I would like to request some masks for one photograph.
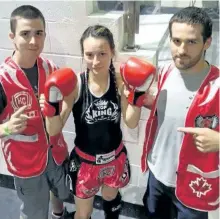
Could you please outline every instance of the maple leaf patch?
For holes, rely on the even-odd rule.
[[[197,176],[196,180],[192,181],[191,182],[189,185],[193,192],[194,194],[195,192],[196,196],[200,198],[203,194],[204,196],[208,193],[206,192],[209,192],[211,189],[212,191],[211,184],[209,184],[208,185],[207,180],[206,181],[203,177],[199,178]]]

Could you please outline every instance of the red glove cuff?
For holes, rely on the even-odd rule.
[[[128,96],[128,103],[135,106],[140,107],[142,107],[144,105],[145,93],[146,92],[134,91],[131,90]]]
[[[42,110],[43,116],[46,117],[51,117],[55,116],[60,115],[60,113],[62,110],[62,102],[52,103],[50,103],[46,101],[45,100],[44,107]]]

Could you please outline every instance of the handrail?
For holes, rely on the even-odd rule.
[[[124,50],[129,51],[135,51],[139,48],[135,45],[135,34],[138,33],[139,33],[139,23],[140,7],[140,3],[135,1],[126,1],[124,2],[123,3],[124,15],[125,33],[127,34],[127,38],[125,44]]]

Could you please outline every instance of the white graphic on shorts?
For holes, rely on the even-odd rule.
[[[193,193],[195,193],[198,198],[199,196],[199,198],[203,195],[205,196],[211,189],[212,191],[211,184],[208,184],[207,181],[208,180],[206,180],[202,177],[198,178],[197,176],[196,180],[192,181],[191,182],[189,185],[193,191]]]
[[[112,177],[115,173],[115,166],[108,166],[106,167],[105,167],[101,169],[100,169],[98,177],[100,179],[102,179],[106,177]]]
[[[96,164],[105,164],[110,162],[115,159],[115,151],[112,151],[112,152],[105,154],[97,154],[96,157]]]
[[[82,192],[89,197],[92,196],[93,196],[99,191],[99,187],[95,188],[87,189],[85,188],[81,189],[81,193]]]
[[[117,205],[119,206],[113,207],[112,208],[112,212],[115,212],[119,210],[120,208],[121,210],[121,204]]]
[[[129,176],[129,163],[127,158],[126,160],[124,168],[124,171],[121,177],[120,176],[120,180],[122,183],[123,181],[124,183]]]
[[[88,124],[93,124],[99,121],[104,121],[106,120],[113,121],[117,122],[119,118],[118,105],[112,102],[113,101],[103,100],[97,100],[93,102],[86,111],[85,115],[85,119]]]
[[[77,171],[77,166],[74,160],[71,160],[70,165],[69,169],[70,167],[70,172],[73,172]]]
[[[15,111],[16,111],[23,106],[27,106],[27,109],[30,109],[32,105],[32,98],[28,92],[22,91],[20,92],[19,92],[12,96],[12,99],[11,103],[14,110]]]

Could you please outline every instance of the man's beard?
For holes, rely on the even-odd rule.
[[[173,57],[174,62],[176,66],[179,70],[187,70],[195,66],[201,59],[204,55],[203,49],[196,57],[192,58],[191,57],[187,55],[183,55],[179,56],[177,55]],[[182,60],[181,60],[177,62],[178,57],[179,58],[187,58]]]

